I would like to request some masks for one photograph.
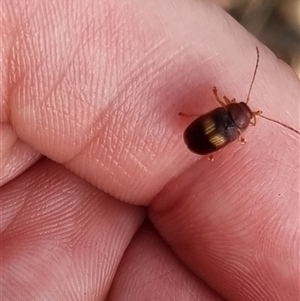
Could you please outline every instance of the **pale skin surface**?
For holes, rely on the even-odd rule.
[[[221,300],[247,301],[259,300],[298,300],[299,152],[299,136],[277,125],[258,118],[256,127],[250,127],[243,135],[248,142],[242,146],[237,141],[216,154],[214,162],[188,152],[181,135],[192,119],[178,116],[178,112],[201,114],[217,107],[211,88],[216,85],[219,94],[242,101],[246,98],[256,60],[256,45],[260,51],[260,63],[250,102],[250,107],[299,129],[299,80],[288,67],[216,6],[200,1],[119,1],[35,1],[3,0],[1,14],[1,180],[1,286],[2,300]],[[49,158],[37,161],[43,155]]]

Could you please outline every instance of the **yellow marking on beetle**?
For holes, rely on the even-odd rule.
[[[208,138],[208,139],[212,145],[213,145],[217,148],[221,148],[225,143],[226,145],[227,139],[222,135],[217,133],[216,130],[216,125],[213,119],[211,118],[206,118],[203,122],[204,133]]]
[[[219,148],[224,145],[227,141],[227,140],[223,135],[219,134],[215,134],[210,136],[208,137],[210,138],[208,138],[211,144],[212,144],[216,147]]]
[[[211,118],[207,118],[203,121],[204,127],[203,125],[204,129],[204,133],[205,135],[209,135],[213,132],[215,131],[216,127],[214,120]]]

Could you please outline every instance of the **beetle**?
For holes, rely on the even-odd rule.
[[[279,121],[277,121],[262,115],[262,111],[252,111],[248,105],[250,95],[257,71],[259,63],[259,50],[256,46],[257,55],[257,59],[246,102],[238,102],[234,99],[231,100],[224,96],[223,101],[219,98],[216,87],[212,88],[216,101],[221,106],[203,115],[197,117],[186,129],[184,133],[184,141],[190,151],[197,154],[202,155],[210,154],[223,148],[230,143],[238,139],[241,143],[245,143],[245,139],[241,137],[241,133],[245,131],[250,124],[254,126],[256,123],[256,116],[259,116],[268,120],[274,122],[295,132],[300,135],[299,131]],[[183,113],[179,112],[179,116],[188,116]]]

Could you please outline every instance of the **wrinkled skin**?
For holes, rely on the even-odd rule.
[[[36,1],[2,0],[1,19],[1,197],[1,284],[2,300],[164,300],[298,301],[299,169],[299,135],[259,117],[255,127],[251,127],[242,135],[248,142],[244,145],[234,142],[214,156],[214,162],[188,152],[181,135],[193,118],[177,116],[180,111],[189,114],[202,114],[216,107],[212,91],[214,85],[222,95],[245,102],[256,60],[256,45],[260,51],[260,62],[249,105],[254,110],[262,110],[264,114],[294,127],[299,127],[299,80],[287,65],[278,59],[223,11],[209,3],[198,1],[144,1],[138,0]]]

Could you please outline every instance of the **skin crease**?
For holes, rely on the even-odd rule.
[[[245,102],[256,59],[256,45],[260,51],[260,62],[249,105],[254,110],[262,110],[265,115],[299,129],[299,80],[290,69],[220,9],[210,3],[198,1],[50,1],[30,1],[4,0],[1,12],[1,68],[2,72],[1,89],[1,212],[1,281],[3,300],[170,300],[283,300],[296,301],[299,297],[298,235],[299,231],[299,135],[266,120],[258,119],[256,128],[251,127],[243,134],[248,144],[233,143],[215,155],[214,162],[188,152],[181,135],[192,119],[178,116],[179,111],[189,114],[202,114],[216,107],[212,91],[214,85],[222,95]],[[43,155],[49,158],[36,161]]]

